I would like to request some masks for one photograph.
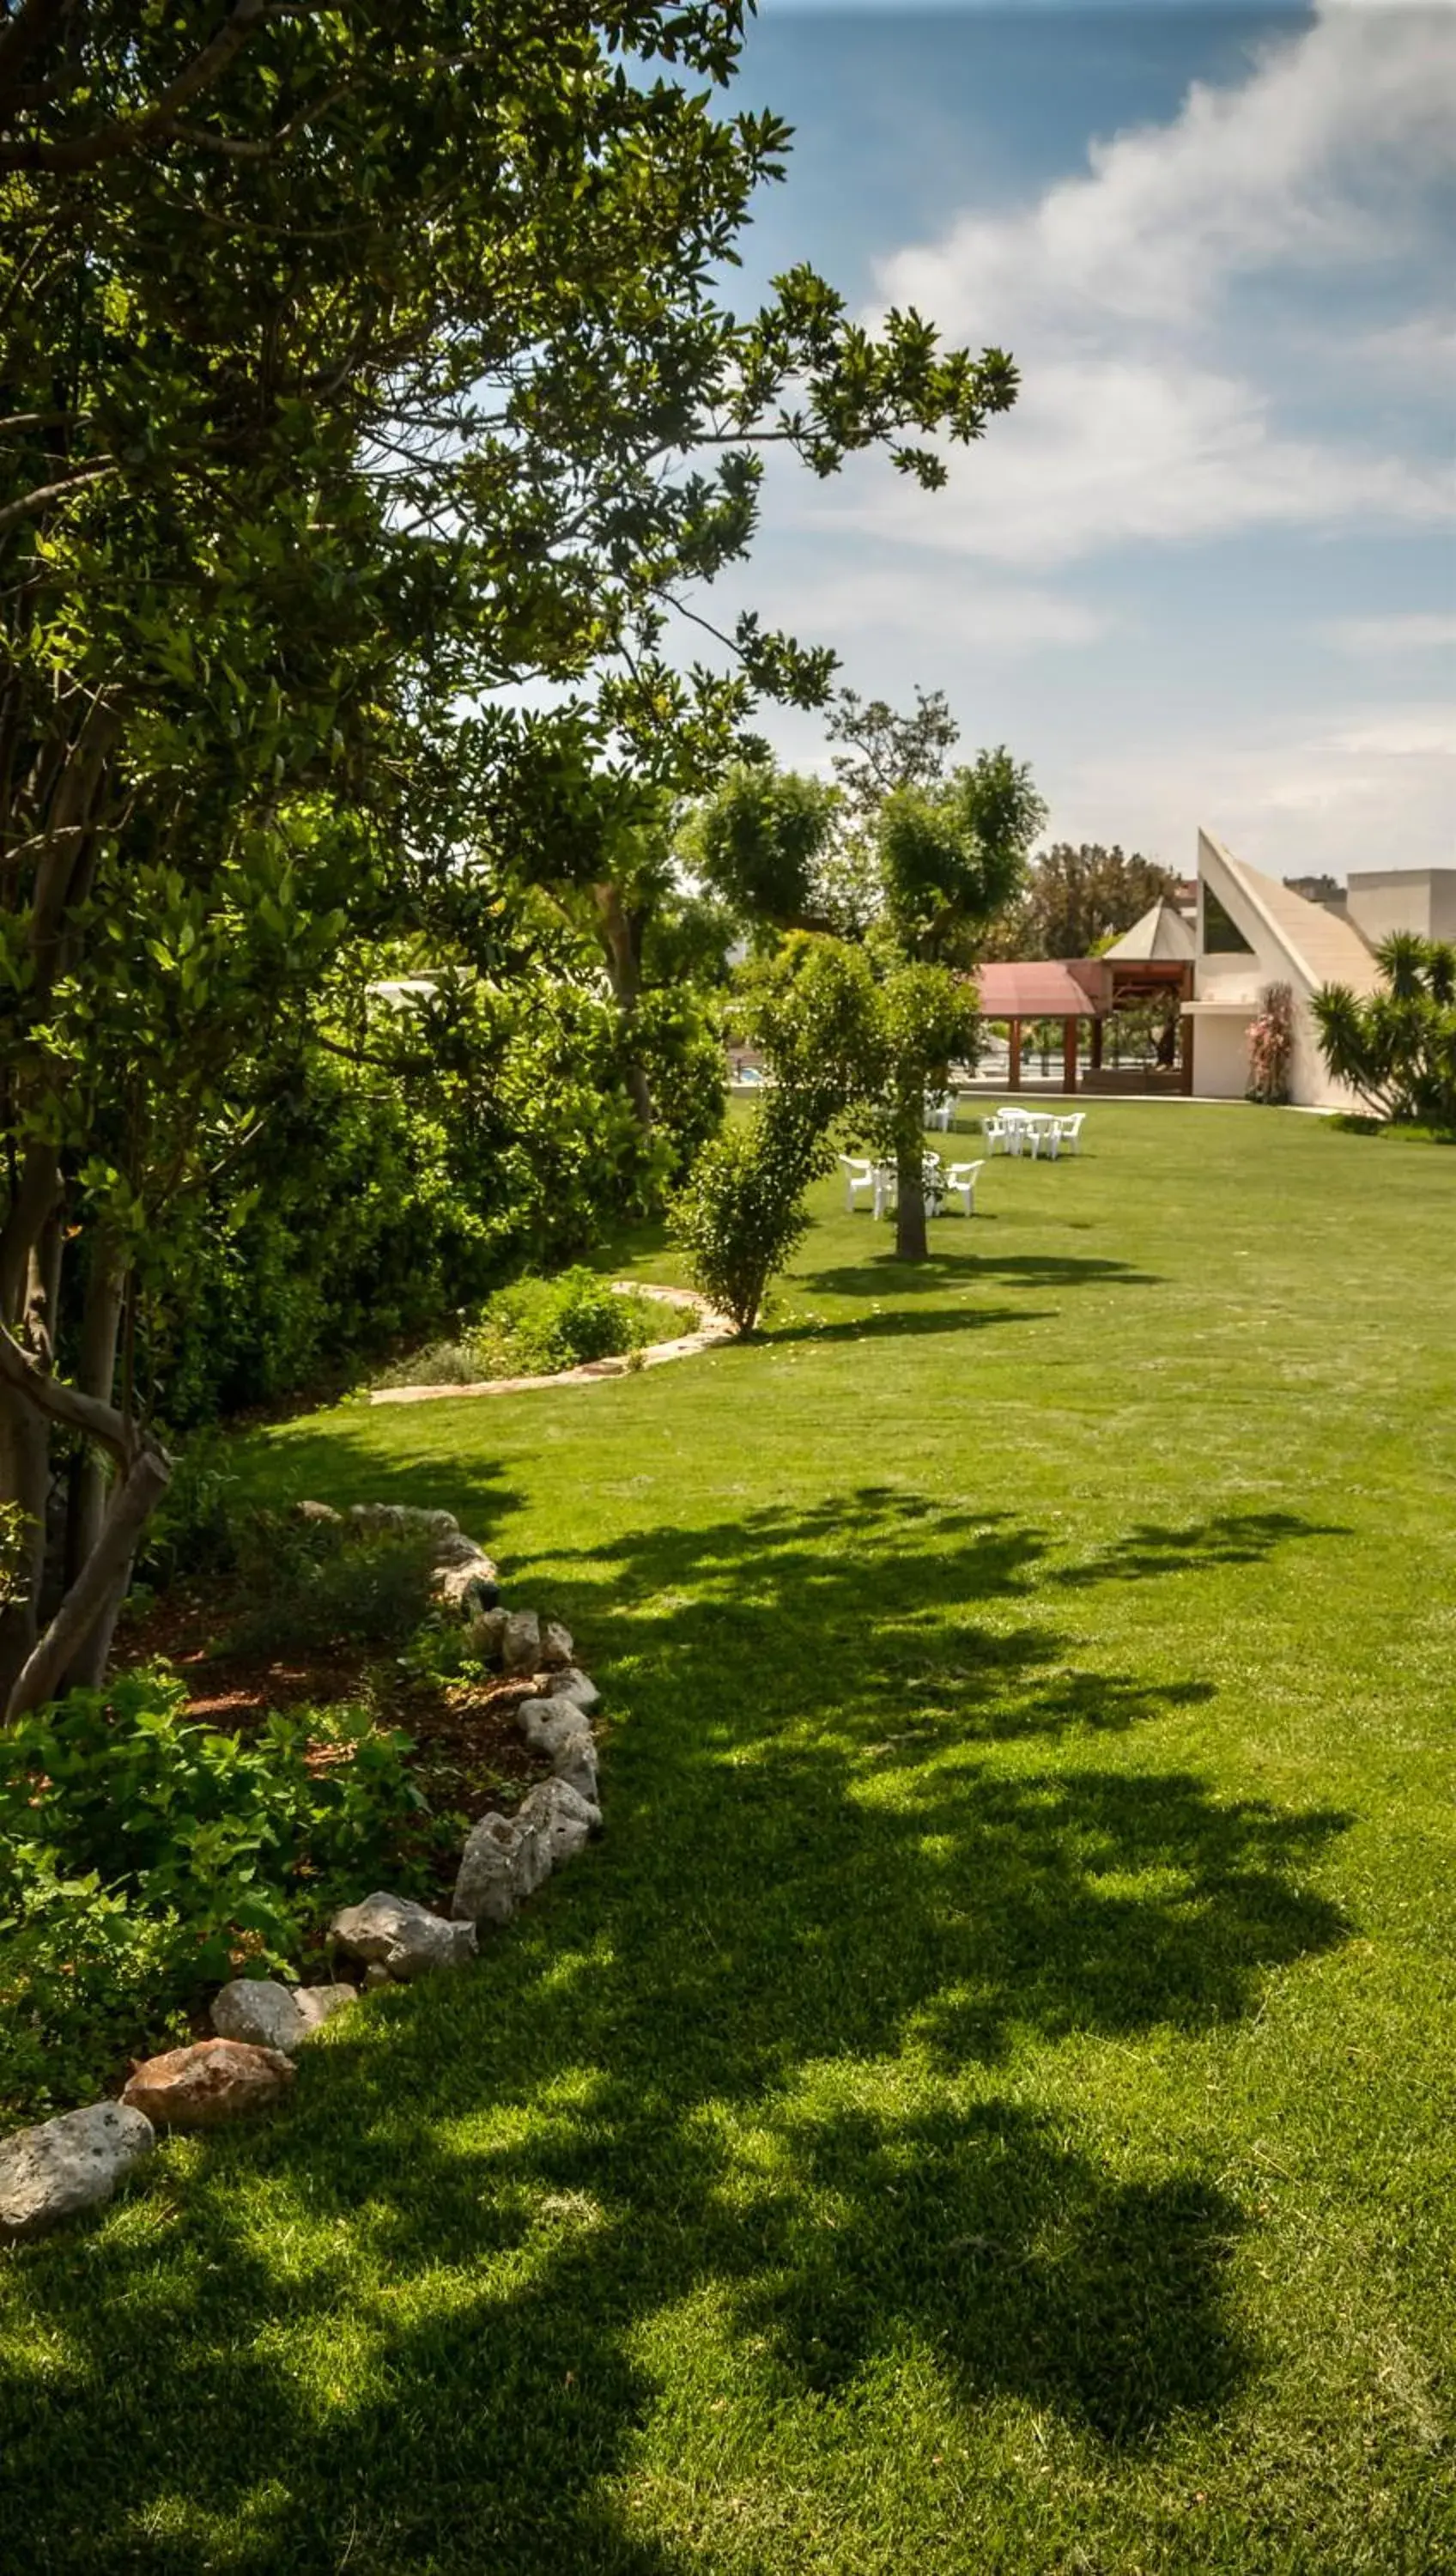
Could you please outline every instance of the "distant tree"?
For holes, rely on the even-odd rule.
[[[992,927],[987,953],[1001,957],[1078,958],[1089,956],[1133,926],[1158,898],[1171,895],[1177,881],[1169,869],[1136,853],[1124,853],[1120,846],[1056,843],[1035,861],[1025,890]]]
[[[884,700],[863,701],[852,688],[839,690],[825,726],[830,741],[842,747],[833,755],[832,768],[852,820],[867,822],[888,796],[902,789],[929,791],[945,778],[950,754],[961,734],[943,692],[917,690],[914,714],[901,717]]]

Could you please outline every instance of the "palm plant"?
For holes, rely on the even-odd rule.
[[[1313,996],[1313,1011],[1326,1067],[1335,1078],[1346,1083],[1383,1119],[1419,1123],[1456,1133],[1456,946],[1404,931],[1392,934],[1375,951],[1385,988],[1361,999],[1345,985],[1326,985]]]

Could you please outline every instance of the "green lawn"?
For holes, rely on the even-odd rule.
[[[606,1838],[462,1979],[373,1999],[319,2043],[273,2124],[165,2148],[151,2183],[94,2223],[0,2265],[0,2567],[529,2576],[846,2576],[1436,2571],[1456,2564],[1452,1909],[1456,1152],[1342,1134],[1298,1115],[1152,1101],[1092,1107],[1081,1163],[988,1165],[978,1219],[935,1226],[929,1267],[907,1275],[830,1185],[777,1324],[759,1343],[585,1389],[317,1416],[253,1444],[250,1470],[272,1494],[442,1502],[496,1548],[514,1598],[562,1610],[607,1692]]]

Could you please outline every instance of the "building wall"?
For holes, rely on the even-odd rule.
[[[1290,1099],[1297,1106],[1348,1111],[1362,1106],[1345,1086],[1332,1080],[1324,1066],[1310,1003],[1311,981],[1256,905],[1249,900],[1237,875],[1224,866],[1217,848],[1200,835],[1200,872],[1251,945],[1245,952],[1200,952],[1195,964],[1195,990],[1198,1000],[1248,1002],[1250,1021],[1257,1015],[1258,997],[1270,983],[1288,984],[1293,998],[1294,1038],[1290,1070]],[[1194,1090],[1205,1097],[1244,1097],[1248,1079],[1248,1022],[1220,1015],[1195,1021]],[[1317,910],[1307,919],[1301,909],[1299,927],[1308,943],[1323,927]]]
[[[1456,869],[1401,869],[1352,872],[1348,880],[1347,915],[1372,947],[1395,931],[1403,930],[1442,940],[1456,938]]]
[[[1230,1016],[1195,1015],[1193,1089],[1196,1096],[1220,1098],[1244,1098],[1248,1083],[1248,1023]]]

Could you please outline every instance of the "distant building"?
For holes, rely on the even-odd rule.
[[[1392,930],[1410,930],[1435,938],[1456,938],[1456,869],[1399,869],[1352,873],[1341,904],[1296,890],[1300,884],[1332,884],[1328,879],[1279,882],[1237,860],[1221,843],[1199,832],[1199,899],[1192,995],[1181,1008],[1193,1027],[1191,1089],[1203,1096],[1243,1097],[1249,1081],[1248,1032],[1266,986],[1285,983],[1295,998],[1291,1098],[1298,1105],[1354,1110],[1364,1105],[1325,1070],[1310,1005],[1313,994],[1324,984],[1343,984],[1361,996],[1378,990],[1382,980],[1372,951]]]

